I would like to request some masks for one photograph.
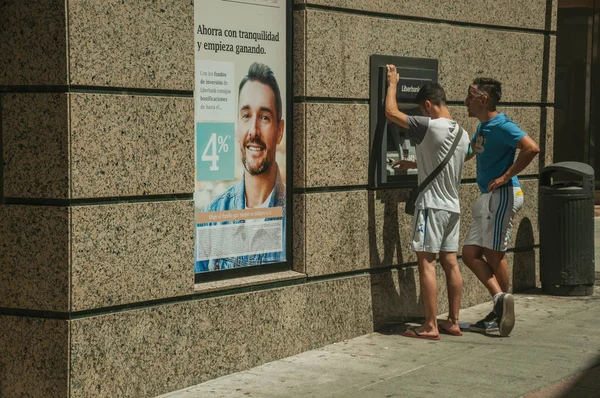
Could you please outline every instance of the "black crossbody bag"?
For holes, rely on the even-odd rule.
[[[448,153],[444,159],[434,170],[417,188],[412,190],[410,194],[409,198],[406,203],[405,209],[405,213],[410,215],[414,215],[415,209],[415,204],[418,197],[430,183],[434,180],[447,164],[450,160],[453,155],[464,132],[463,128],[459,126],[459,130],[450,149]]]

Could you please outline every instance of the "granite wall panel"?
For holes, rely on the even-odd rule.
[[[367,246],[369,241],[367,202],[368,195],[366,191],[350,191],[348,192],[340,192],[309,194],[305,195],[306,217],[305,247],[306,263],[306,273],[311,276],[336,273],[369,268],[369,251]]]
[[[547,127],[544,136],[539,139],[542,143],[541,147],[542,151],[539,156],[540,156],[540,167],[539,171],[541,172],[543,168],[553,163],[554,143],[554,121],[555,119],[554,108],[548,107],[544,115],[546,119],[547,123]]]
[[[302,188],[306,186],[306,109],[307,103],[295,103],[293,109],[294,115],[292,136],[293,140],[293,180],[294,188]]]
[[[63,0],[41,0],[33,2],[27,2],[20,0],[5,0],[0,3],[0,55],[0,86],[5,85],[17,86],[22,85],[58,85],[65,84],[67,80],[67,58],[65,8],[67,3]]]
[[[24,397],[35,398],[69,398],[69,325],[68,321],[9,316],[0,316],[0,398]]]
[[[525,292],[537,288],[541,288],[539,254],[539,248],[531,250],[517,251],[512,253],[513,259],[511,274],[511,287],[514,292]]]
[[[0,205],[0,262],[1,266],[0,279],[0,307],[46,311],[69,311],[69,274],[70,258],[69,235],[69,209],[65,207],[52,207],[13,205]]]
[[[353,185],[368,185],[369,149],[369,109],[367,105],[351,105],[316,103],[307,103],[306,108],[306,155],[306,187],[315,187]]]
[[[71,321],[0,316],[0,397],[150,397],[362,334],[423,314],[417,269],[412,265],[370,275],[340,276],[346,272],[415,262],[411,248],[412,218],[403,213],[408,189],[370,190],[294,194],[293,270],[313,276],[336,275],[332,278],[287,287],[83,317]],[[554,101],[555,34],[509,29],[556,30],[556,0],[453,2],[437,0],[427,6],[416,1],[307,0],[308,8],[294,11],[293,95],[309,99],[294,106],[293,132],[295,189],[365,185],[368,177],[368,104],[315,102],[317,98],[368,99],[369,54],[394,54],[440,59],[440,83],[446,87],[450,101],[463,101],[467,84],[478,75],[494,76],[504,83],[504,101],[534,104],[502,108],[542,145],[542,156],[523,173],[533,175],[552,158],[553,108],[540,108]],[[193,293],[193,202],[171,200],[162,202],[83,205],[68,207],[0,205],[0,292],[0,307],[61,312],[80,311],[181,296]],[[41,199],[75,199],[191,193],[193,187],[193,102],[191,98],[79,93],[63,94],[1,94],[1,100],[5,196]],[[157,0],[152,2],[130,1],[42,0],[33,4],[9,0],[0,3],[0,54],[0,86],[74,85],[132,89],[193,90],[193,1]],[[523,180],[526,204],[517,216],[511,246],[520,249],[507,255],[514,291],[539,285],[537,215],[537,180]],[[463,263],[463,307],[490,300],[489,294]],[[479,195],[476,184],[464,184],[461,195],[464,207],[462,239],[470,222],[470,205]],[[476,121],[467,117],[463,106],[451,107],[456,117],[472,134]],[[438,312],[447,311],[442,271],[438,267]],[[496,25],[504,29],[468,27],[468,23]],[[492,57],[482,57],[479,49],[484,41]],[[474,177],[473,161],[465,170],[465,179]],[[336,11],[318,10],[311,5],[334,7]]]
[[[89,94],[71,94],[70,102],[71,114],[71,154],[72,197],[80,198],[155,195],[194,192],[194,139],[193,98]]]
[[[388,325],[423,316],[417,267],[407,267],[387,272],[315,282],[294,286],[187,302],[79,319],[72,321],[71,397],[148,397],[178,389],[284,357],[383,328]],[[465,280],[463,295],[463,307],[491,300],[490,295],[462,263],[461,271]],[[535,261],[535,252],[508,253],[508,261],[511,274],[518,260],[531,268],[531,261]],[[438,266],[438,314],[447,311],[447,294],[442,271]]]
[[[292,267],[295,272],[306,273],[306,195],[302,194],[295,194],[293,198],[293,221],[292,242],[293,248]]]
[[[162,0],[147,8],[138,2],[123,3],[115,0],[104,2],[88,2],[80,0],[70,3],[68,12],[71,80],[72,84],[175,89],[193,89],[193,53],[185,43],[193,43],[193,30],[184,28],[193,25],[193,4]],[[543,35],[492,29],[484,31],[491,47],[508,41],[513,45],[509,48],[501,47],[507,59],[520,59],[521,63],[510,72],[503,62],[486,63],[482,57],[469,59],[466,49],[476,47],[475,43],[462,43],[471,40],[481,40],[479,29],[473,33],[471,28],[457,28],[435,23],[436,29],[422,29],[420,23],[374,18],[388,24],[398,23],[403,28],[397,33],[407,38],[418,32],[416,40],[439,44],[439,48],[425,49],[417,43],[402,41],[408,49],[421,49],[421,56],[440,53],[440,49],[446,49],[449,57],[453,54],[462,54],[462,66],[445,66],[449,76],[472,64],[462,75],[469,73],[469,78],[480,71],[501,77],[514,76],[520,68],[532,68],[524,60],[531,59],[540,66],[539,57],[543,51]],[[320,96],[311,92],[310,88],[319,86],[311,72],[318,68],[311,66],[315,48],[326,59],[335,52],[319,46],[320,41],[315,39],[328,40],[334,45],[346,36],[341,31],[338,38],[335,28],[343,28],[344,22],[330,26],[319,21],[319,14],[328,14],[308,9],[296,11],[294,18],[295,40],[294,47],[295,95]],[[534,29],[545,29],[546,1],[527,2],[526,8],[489,0],[485,6],[473,8],[469,2],[439,2],[448,21],[487,23],[484,15],[488,16],[494,26],[499,20],[505,21],[498,26],[513,26]],[[342,2],[324,5],[365,9],[386,10],[403,15],[427,17],[423,14],[435,9],[438,16],[439,7],[434,8],[403,0],[404,5],[391,7],[388,0],[379,2]],[[352,31],[358,28],[365,39],[360,49],[374,49],[383,45],[375,40],[382,35],[365,31],[365,23],[350,23]],[[343,20],[349,18],[362,18],[351,14],[335,13]],[[124,38],[135,38],[136,46],[129,46]],[[466,38],[448,43],[449,38],[462,35]],[[521,95],[516,86],[508,96]],[[399,53],[387,47],[381,54]],[[523,34],[538,38],[529,43]],[[502,70],[496,71],[494,64],[503,64]],[[513,16],[505,18],[498,18],[499,13]],[[532,82],[532,88],[539,88],[539,82]],[[507,41],[506,34],[518,37]],[[309,89],[304,93],[304,80]],[[555,16],[553,12],[551,19],[554,27]],[[347,57],[343,50],[338,56]],[[321,34],[334,28],[328,35]],[[331,92],[328,96],[341,96]],[[306,74],[303,66],[307,62]]]
[[[193,293],[194,283],[193,259],[194,255],[194,211],[192,201],[167,201],[160,202],[82,206],[72,207],[72,236],[71,240],[72,260],[72,310],[76,311],[183,295]]]
[[[306,84],[305,76],[306,62],[306,37],[305,33],[306,15],[306,11],[294,11],[293,16],[293,92],[294,96],[304,96]]]
[[[368,242],[370,261],[364,264],[363,267],[369,267],[390,266],[416,262],[416,255],[412,249],[413,223],[413,217],[405,213],[405,204],[409,196],[410,189],[394,189],[390,190],[378,190],[368,192]]]
[[[195,384],[229,373],[242,370],[280,358],[372,331],[373,324],[371,309],[369,276],[330,281],[162,306],[74,320],[72,324],[71,381],[71,397],[149,397]]]
[[[446,21],[492,25],[520,28],[544,30],[545,29],[556,30],[556,8],[557,0],[553,0],[550,4],[545,0],[535,0],[524,2],[517,0],[486,0],[475,2],[464,0],[446,1],[442,0],[426,1],[428,2],[406,0],[294,0],[294,4],[304,4],[334,7],[351,10],[435,19],[440,19]]]
[[[42,93],[6,93],[0,95],[0,125],[4,165],[4,197],[65,199],[69,197],[69,132],[68,99],[66,94]]]
[[[150,2],[110,0],[104,1],[70,0],[68,4],[69,80],[70,84],[96,86],[193,90],[194,59],[193,42],[194,31],[193,26],[194,11],[193,1],[165,0],[158,0]]]
[[[415,57],[434,58],[439,59],[439,81],[445,88],[449,100],[455,101],[464,99],[466,87],[474,77],[483,75],[492,76],[504,83],[503,97],[506,102],[541,102],[543,92],[547,86],[548,102],[553,102],[554,85],[553,38],[546,43],[544,34],[487,29],[422,22],[404,21],[368,16],[308,9],[306,16],[306,96],[315,97],[369,98],[369,55],[374,54],[398,55]],[[486,43],[486,47],[493,57],[482,57],[473,49],[481,47],[481,43]],[[545,58],[549,59],[549,68],[547,76],[540,72]]]

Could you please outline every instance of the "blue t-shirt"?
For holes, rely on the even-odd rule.
[[[517,145],[520,140],[527,135],[519,127],[519,126],[502,113],[500,113],[488,121],[478,125],[476,134],[472,138],[473,149],[476,153],[477,165],[477,183],[482,193],[488,193],[487,187],[490,181],[503,175],[514,163]],[[520,187],[518,179],[515,175],[507,185],[515,187]]]

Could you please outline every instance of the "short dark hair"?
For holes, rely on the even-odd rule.
[[[492,106],[491,110],[495,110],[496,105],[500,102],[502,95],[502,86],[500,82],[492,78],[481,77],[474,79],[473,84],[477,85],[478,90],[485,92],[490,100]]]
[[[274,93],[276,105],[277,121],[282,120],[282,101],[279,86],[273,72],[269,66],[265,64],[254,62],[249,67],[247,75],[240,82],[238,94],[238,97],[244,85],[249,81],[257,81],[270,87]]]
[[[419,104],[423,104],[427,99],[433,104],[439,106],[446,105],[446,95],[444,90],[440,84],[436,83],[427,83],[421,87],[416,97],[416,102]]]

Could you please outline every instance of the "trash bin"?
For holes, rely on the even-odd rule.
[[[542,290],[546,293],[556,295],[581,296],[592,294],[595,280],[594,237],[594,169],[587,164],[576,162],[561,162],[546,167],[541,171],[539,185],[539,223],[540,245],[540,271]],[[553,183],[552,174],[556,172],[573,177],[573,181],[564,181]]]

